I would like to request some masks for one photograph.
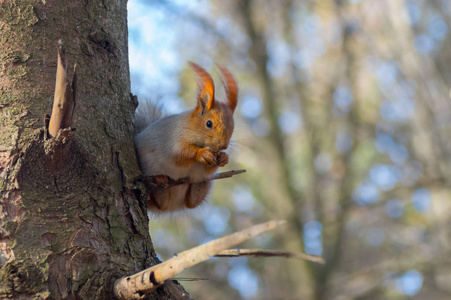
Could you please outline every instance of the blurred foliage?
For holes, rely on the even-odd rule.
[[[451,77],[451,50],[449,30],[451,19],[451,0],[335,0],[317,1],[271,0],[149,1],[129,0],[130,53],[132,89],[139,97],[162,101],[169,111],[176,112],[194,106],[195,84],[193,74],[185,62],[192,60],[211,70],[216,80],[215,62],[227,67],[235,74],[240,85],[240,98],[233,143],[230,148],[231,163],[224,169],[245,168],[248,173],[215,183],[209,203],[193,212],[153,218],[150,225],[154,245],[162,259],[209,240],[262,221],[277,218],[286,219],[291,224],[287,228],[258,238],[242,246],[305,252],[323,256],[327,262],[324,266],[299,261],[271,258],[212,259],[179,275],[184,278],[209,279],[183,282],[193,299],[445,299],[451,298],[451,249],[449,229],[451,218],[450,192],[451,180],[451,107],[449,84]],[[219,98],[224,95],[217,86]]]

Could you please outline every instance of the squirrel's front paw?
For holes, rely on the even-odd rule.
[[[229,163],[229,159],[228,154],[224,152],[219,152],[217,155],[217,165],[220,167],[222,167]]]
[[[203,164],[206,165],[216,165],[217,163],[217,157],[216,153],[212,148],[208,147],[203,147],[205,148],[201,148],[198,153],[198,161]]]

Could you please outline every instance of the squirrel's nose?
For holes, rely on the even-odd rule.
[[[224,144],[226,145],[220,145],[219,150],[226,150],[228,146],[228,144]]]

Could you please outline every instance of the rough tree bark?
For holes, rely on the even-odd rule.
[[[148,231],[148,222],[145,205],[139,198],[141,194],[140,174],[134,149],[132,118],[136,103],[130,92],[127,40],[126,0],[92,0],[88,1],[60,0],[0,0],[0,248],[0,299],[112,299],[112,285],[118,277],[135,273],[157,262]],[[74,124],[76,131],[67,159],[56,168],[50,166],[45,150],[43,117],[51,111],[55,84],[57,45],[59,39],[63,40],[69,65],[77,64],[78,82]],[[171,282],[151,294],[152,299],[182,299],[183,288]]]

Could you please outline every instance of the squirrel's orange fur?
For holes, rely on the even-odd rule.
[[[140,124],[141,131],[136,134],[135,141],[141,166],[146,176],[169,177],[175,180],[182,178],[189,177],[194,181],[201,181],[206,179],[218,169],[228,163],[228,154],[222,151],[227,149],[234,128],[233,113],[237,105],[238,87],[234,78],[228,70],[222,67],[218,67],[223,75],[223,83],[226,91],[227,103],[218,102],[214,96],[215,87],[210,74],[197,64],[189,63],[197,76],[198,94],[196,107],[190,111],[162,117],[156,120],[151,120],[150,115],[161,116],[160,112],[155,113],[155,106],[144,105],[141,111],[139,106],[134,121]],[[152,194],[148,204],[149,209],[157,212],[170,211],[197,207],[206,197],[210,188],[210,181],[181,185],[163,189],[157,190]],[[142,125],[144,121],[150,123]]]

